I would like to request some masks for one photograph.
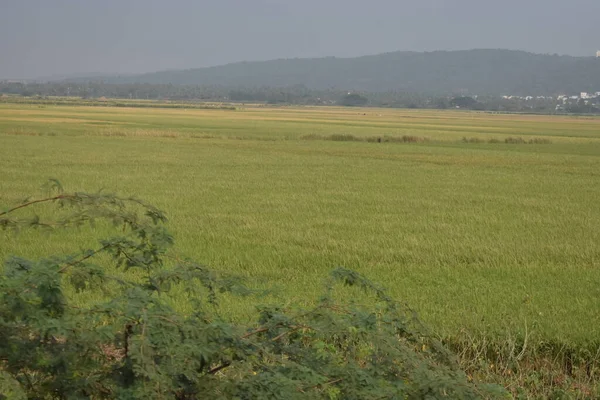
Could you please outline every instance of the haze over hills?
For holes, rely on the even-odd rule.
[[[477,50],[421,52],[396,52],[352,58],[283,59],[258,62],[242,62],[213,67],[183,70],[167,71],[126,76],[105,76],[101,78],[78,78],[77,81],[100,79],[108,83],[143,83],[189,85],[214,85],[236,87],[253,87],[262,86],[281,87],[295,85],[303,85],[311,89],[326,89],[331,88],[375,92],[398,90],[422,93],[448,94],[455,93],[489,95],[543,95],[600,91],[600,58],[534,54],[521,51],[486,49]]]

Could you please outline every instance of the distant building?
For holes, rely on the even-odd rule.
[[[599,58],[600,58],[600,51],[599,49],[596,53],[596,57]]]
[[[587,92],[581,92],[580,94],[580,98],[585,99],[589,98],[590,97]]]

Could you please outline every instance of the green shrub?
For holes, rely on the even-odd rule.
[[[463,137],[462,141],[465,143],[483,143],[484,141],[483,139],[475,137]]]
[[[427,138],[411,135],[404,135],[399,137],[395,136],[384,136],[384,141],[387,142],[392,142],[411,143],[418,143],[428,141],[428,139]]]
[[[519,137],[509,137],[505,139],[505,143],[510,144],[523,144],[527,142],[523,139],[524,138]]]
[[[316,134],[312,133],[314,134],[310,134],[302,135],[300,138],[303,140],[323,140],[324,138],[323,136]]]
[[[328,137],[329,140],[336,141],[360,141],[360,138],[350,134],[333,134]]]
[[[458,367],[454,355],[430,334],[410,309],[395,302],[380,288],[353,271],[341,268],[334,270],[326,282],[323,295],[314,308],[261,307],[256,323],[248,326],[229,322],[218,315],[218,296],[223,292],[252,295],[237,279],[220,275],[202,265],[176,255],[173,249],[173,239],[165,227],[166,217],[163,212],[139,200],[101,193],[65,193],[55,182],[56,195],[28,201],[0,213],[0,225],[5,229],[39,228],[52,230],[70,228],[96,221],[107,220],[116,226],[115,236],[100,240],[97,248],[66,256],[52,255],[38,261],[13,257],[5,262],[0,285],[0,398],[74,399],[85,398],[153,399],[157,398],[198,399],[202,398],[289,399],[473,398],[505,396],[499,387],[473,384]],[[336,300],[335,285],[354,286],[372,294],[375,306],[365,307]],[[22,210],[41,206],[45,203],[57,206],[59,217],[49,221],[38,216],[20,217]],[[105,300],[83,306],[75,305],[65,288],[73,288],[80,292],[95,292]],[[183,314],[173,310],[175,286],[194,306],[194,313]],[[100,255],[109,255],[120,276],[109,275]]]
[[[549,139],[545,138],[535,138],[527,140],[522,138],[523,137],[509,137],[505,139],[505,143],[510,144],[550,144],[553,142]]]
[[[553,142],[549,139],[545,138],[535,138],[529,140],[529,144],[550,144]]]

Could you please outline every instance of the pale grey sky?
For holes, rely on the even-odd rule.
[[[0,78],[26,78],[77,73],[133,73],[217,65],[236,61],[299,57],[354,56],[401,50],[425,51],[482,48],[520,49],[534,52],[592,56],[600,47],[600,0],[410,0],[133,0],[0,0]]]

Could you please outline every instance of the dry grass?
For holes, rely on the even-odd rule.
[[[179,135],[208,135],[212,137],[231,137],[251,139],[296,140],[378,141],[401,142],[408,143],[428,141],[433,142],[460,142],[465,138],[493,143],[495,138],[503,143],[509,138],[521,138],[525,141],[535,140],[532,144],[542,144],[534,138],[543,138],[554,143],[575,143],[599,141],[600,119],[518,115],[512,116],[450,111],[373,109],[358,110],[354,109],[305,107],[301,108],[259,108],[249,107],[233,111],[214,109],[155,109],[112,107],[73,107],[48,105],[41,109],[36,106],[0,104],[0,130],[18,127],[34,132],[54,131],[66,134],[105,135],[114,130],[116,135],[126,135],[145,136],[144,131],[152,132],[146,136],[162,136],[158,131],[166,131],[167,138],[173,130]],[[122,130],[139,129],[139,133],[118,132]]]

